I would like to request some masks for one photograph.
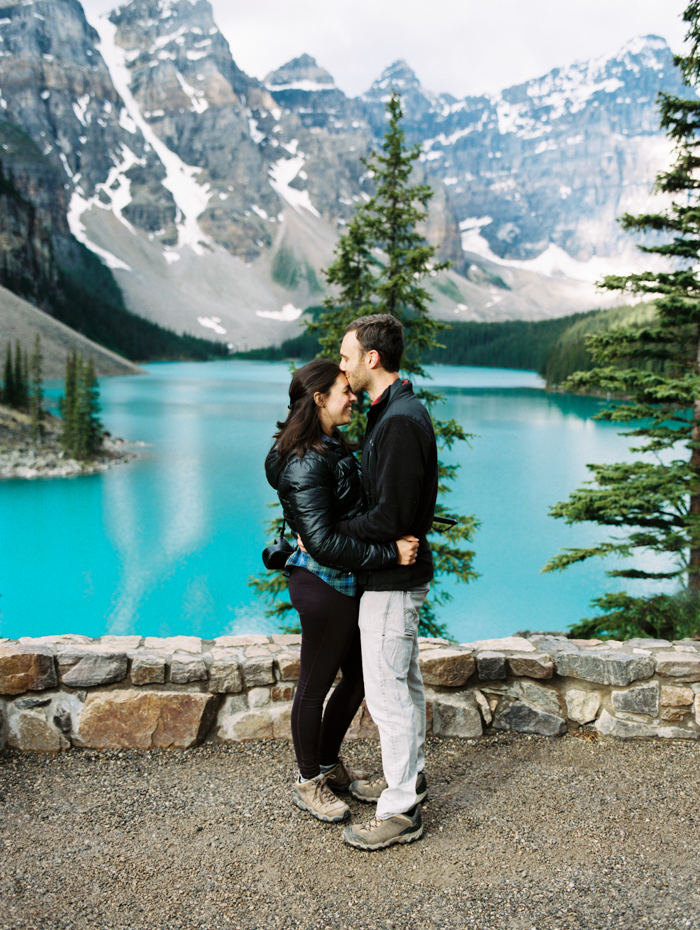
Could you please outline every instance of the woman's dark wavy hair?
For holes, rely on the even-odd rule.
[[[339,364],[327,359],[315,359],[298,369],[293,376],[289,389],[290,405],[286,420],[277,423],[278,431],[274,436],[274,445],[277,449],[280,460],[284,459],[293,451],[302,459],[306,452],[312,449],[325,454],[327,449],[319,416],[319,409],[314,400],[314,394],[318,392],[327,396],[340,372]],[[342,434],[338,434],[344,447],[353,452],[355,446],[344,438]]]

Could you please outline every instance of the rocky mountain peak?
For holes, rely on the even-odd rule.
[[[315,59],[307,54],[302,54],[266,76],[264,83],[272,91],[287,89],[308,90],[324,90],[335,89],[335,81],[328,71],[318,65]]]
[[[423,88],[416,74],[404,60],[398,60],[386,68],[361,99],[373,112],[372,124],[375,131],[379,131],[384,121],[384,107],[391,94],[396,91],[401,95],[404,115],[407,124],[421,123],[432,111],[442,110],[442,99]]]
[[[394,62],[383,71],[379,79],[374,82],[367,95],[376,93],[377,91],[386,92],[390,92],[394,89],[401,93],[420,88],[420,83],[415,73],[409,66],[405,60],[401,59]]]

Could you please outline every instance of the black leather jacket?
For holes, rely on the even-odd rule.
[[[268,454],[265,464],[267,480],[277,492],[285,517],[294,536],[299,534],[309,554],[321,564],[346,571],[375,570],[396,564],[397,550],[395,542],[365,542],[337,532],[334,528],[337,523],[358,515],[363,508],[363,494],[359,465],[353,456],[336,438],[324,443],[326,454],[310,449],[301,459],[293,452],[281,463],[274,446]]]

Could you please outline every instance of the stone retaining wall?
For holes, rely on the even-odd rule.
[[[299,635],[223,636],[211,641],[188,636],[167,637],[107,636],[95,640],[76,635],[0,640],[0,745],[35,751],[61,751],[76,746],[96,749],[189,747],[205,740],[224,741],[265,738],[289,739],[291,705],[299,669]],[[576,641],[559,636],[536,635],[529,638],[514,637],[457,645],[442,640],[420,639],[420,664],[426,688],[429,732],[446,737],[479,738],[487,727],[556,737],[587,724],[606,736],[696,739],[700,736],[700,642],[640,639],[623,642]],[[364,704],[349,730],[349,738],[377,737],[376,728]]]

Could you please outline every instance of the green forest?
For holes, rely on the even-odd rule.
[[[429,351],[423,359],[424,363],[533,370],[538,372],[550,387],[560,384],[575,371],[588,371],[594,366],[586,345],[587,337],[624,326],[645,326],[654,316],[653,303],[642,304],[586,312],[540,321],[507,321],[495,323],[455,322],[439,336],[441,345]],[[319,345],[313,333],[304,330],[300,335],[284,341],[280,345],[236,353],[234,357],[272,361],[295,359],[307,362],[319,352]],[[321,308],[311,307],[304,311],[308,318],[315,319]]]

